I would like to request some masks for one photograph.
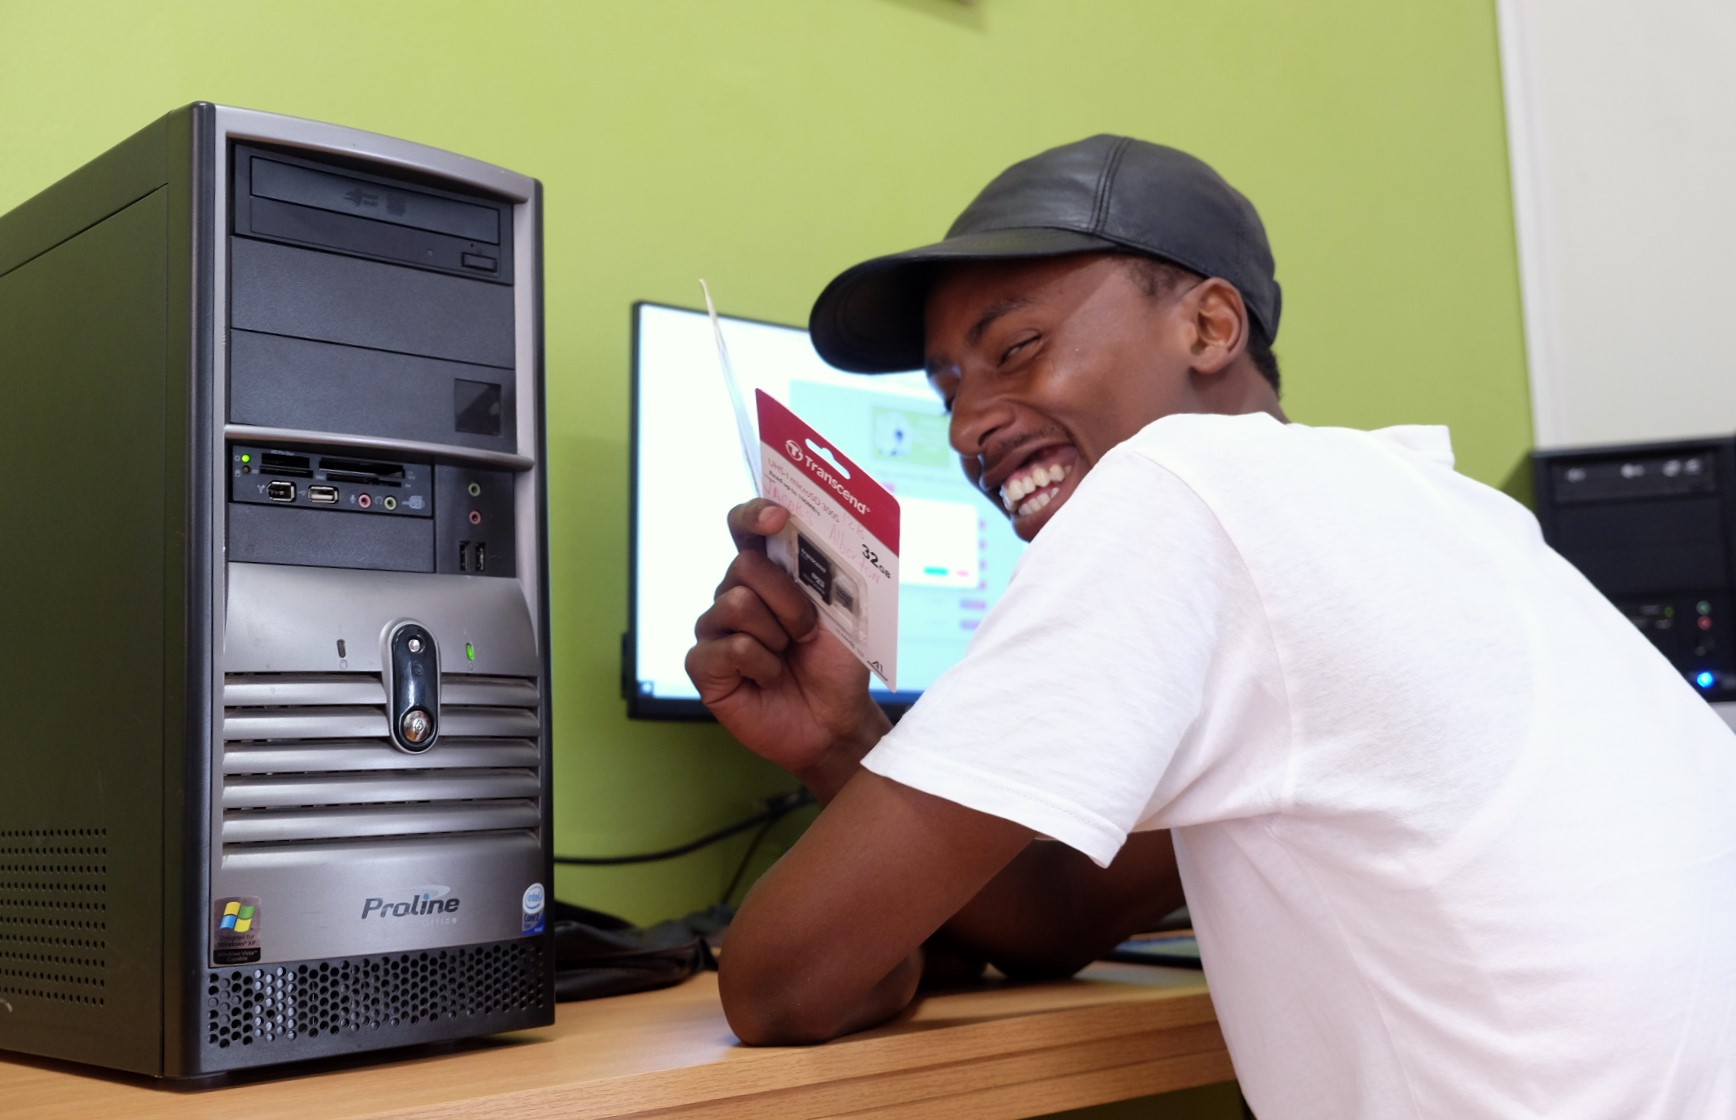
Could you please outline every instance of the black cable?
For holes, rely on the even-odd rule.
[[[629,855],[599,857],[553,856],[555,864],[594,866],[615,866],[660,861],[685,855],[744,831],[757,825],[768,825],[814,801],[812,794],[804,788],[769,800],[767,810],[748,818],[734,823],[683,845],[655,852]]]

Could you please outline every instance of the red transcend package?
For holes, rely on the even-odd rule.
[[[896,690],[898,599],[899,506],[891,494],[787,408],[761,390],[756,390],[762,495],[791,511],[791,520],[779,534],[767,541],[767,554],[797,580],[818,607],[823,624],[834,633],[891,689]]]

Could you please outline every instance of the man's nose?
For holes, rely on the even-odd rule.
[[[988,445],[990,439],[1010,421],[1010,405],[1004,396],[985,383],[986,379],[965,378],[961,382],[953,398],[949,434],[953,449],[963,456],[980,456]]]

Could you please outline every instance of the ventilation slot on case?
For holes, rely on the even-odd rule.
[[[107,837],[104,829],[0,829],[0,996],[10,1003],[27,999],[103,1007],[109,962],[107,918]]]
[[[249,674],[225,677],[221,842],[225,855],[268,846],[329,846],[335,843],[388,843],[455,834],[535,835],[541,827],[540,702],[535,679],[446,675],[442,678],[439,740],[429,751],[412,755],[395,749],[389,736],[384,683],[374,674]]]
[[[538,941],[528,940],[465,948],[210,971],[206,996],[206,1048],[297,1044],[298,1049],[332,1050],[329,1042],[366,1031],[372,1044],[393,1045],[380,1037],[390,1033],[409,1043],[439,1024],[461,1019],[485,1032],[489,1018],[513,1015],[545,1006],[545,961]],[[272,1060],[287,1060],[294,1055],[282,1054]]]

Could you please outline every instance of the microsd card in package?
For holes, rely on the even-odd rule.
[[[791,511],[792,517],[781,532],[767,541],[767,555],[797,580],[818,607],[822,622],[892,689],[896,690],[899,510],[894,497],[787,408],[764,392],[756,389],[761,495]]]

